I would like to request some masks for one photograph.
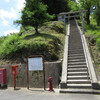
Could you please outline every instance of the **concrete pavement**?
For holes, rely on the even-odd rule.
[[[100,100],[100,95],[83,94],[60,94],[58,89],[55,89],[55,92],[51,92],[45,91],[42,89],[31,89],[27,90],[26,88],[22,88],[18,90],[13,91],[15,90],[13,88],[9,88],[5,90],[0,90],[0,100],[41,100],[39,99],[44,100]]]

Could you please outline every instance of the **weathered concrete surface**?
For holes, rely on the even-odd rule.
[[[57,88],[59,84],[60,78],[61,66],[61,62],[57,61],[59,62],[46,62],[45,65],[45,80],[46,78],[45,83],[47,88],[48,86],[48,80],[51,75],[53,78],[53,87],[56,87]],[[39,88],[43,88],[43,71],[31,71],[33,72],[29,72],[29,80],[30,78],[29,83],[30,83],[29,86],[32,87]],[[23,65],[17,65],[20,67],[18,68],[19,72],[18,75],[16,77],[16,87],[27,87],[27,65],[25,64],[21,64]],[[11,75],[11,65],[2,65],[4,66],[0,66],[0,68],[6,68],[7,70],[7,82],[8,86],[12,87],[13,85],[13,75]]]
[[[68,44],[70,32],[70,21],[68,24],[68,28],[67,35],[65,37],[65,41],[64,54],[63,58],[62,71],[61,83],[60,84],[61,88],[63,88],[67,87],[66,82],[67,84],[67,72],[68,58]]]
[[[40,89],[40,90],[31,89],[29,90],[21,88],[20,90],[16,91],[13,90],[13,88],[9,88],[11,89],[4,90],[0,90],[0,100],[100,100],[100,95],[96,95],[84,94],[79,95],[81,94],[61,94],[54,92],[56,93],[52,92],[44,91]]]
[[[99,90],[89,89],[79,89],[75,88],[77,89],[62,89],[61,88],[60,93],[76,93],[79,94],[77,93],[82,94],[100,94],[100,91]]]

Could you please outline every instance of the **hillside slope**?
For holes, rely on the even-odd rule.
[[[90,25],[85,25],[86,31],[87,43],[88,41],[90,51],[92,56],[92,58],[96,67],[95,67],[97,70],[100,76],[100,26],[97,26],[96,21],[92,18],[91,17],[91,21]]]
[[[63,55],[62,56],[64,41],[64,33],[63,31],[64,27],[63,22],[53,21],[45,23],[42,27],[39,28],[39,34],[35,34],[35,31],[33,27],[29,27],[31,26],[24,28],[22,26],[20,32],[15,34],[11,34],[10,36],[2,37],[0,39],[0,64],[22,63],[25,63],[28,56],[35,55],[43,55],[45,59],[45,61],[56,61],[60,59]]]

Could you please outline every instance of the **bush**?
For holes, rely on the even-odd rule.
[[[18,44],[19,36],[14,34],[5,39],[5,41],[1,44],[0,53],[0,59],[2,57],[3,58],[12,53],[16,52],[17,48],[18,50],[19,45]]]
[[[6,39],[5,40],[1,45],[0,52],[0,58],[12,59],[21,58],[22,60],[22,56],[24,58],[26,58],[31,55],[42,55],[46,58],[44,59],[48,61],[58,60],[59,58],[57,54],[60,49],[60,45],[61,43],[59,39],[57,38],[55,38],[51,41],[49,43],[44,41],[36,41],[32,42],[34,41],[29,41],[21,40],[19,36],[17,35],[12,35],[10,36]]]

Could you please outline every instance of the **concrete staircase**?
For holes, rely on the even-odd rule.
[[[67,88],[91,88],[91,82],[87,66],[86,62],[83,48],[82,43],[81,37],[79,32],[75,24],[76,24],[75,21],[72,20],[70,23],[71,25],[70,31],[68,51],[68,62],[67,77]]]
[[[94,76],[90,75],[92,72],[90,73],[91,69],[90,71],[86,58],[85,49],[82,47],[84,47],[82,41],[83,43],[81,35],[77,26],[75,20],[71,20],[70,23],[70,27],[69,25],[68,32],[69,32],[67,36],[66,35],[67,43],[66,45],[65,43],[65,49],[66,51],[64,53],[64,59],[63,64],[62,75],[61,84],[60,84],[62,89],[60,91],[61,93],[65,92],[66,93],[81,92],[82,94],[82,89],[80,92],[80,88],[81,90],[82,88],[84,93],[88,91],[89,93],[90,91],[86,89],[92,89],[93,87],[93,81],[94,79],[92,78],[95,78],[95,73],[93,74]],[[76,88],[76,92],[75,90]]]

